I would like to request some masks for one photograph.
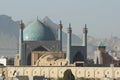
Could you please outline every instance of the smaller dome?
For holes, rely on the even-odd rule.
[[[105,43],[103,42],[99,42],[98,46],[103,47],[105,46]]]

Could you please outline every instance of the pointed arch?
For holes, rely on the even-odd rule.
[[[84,61],[84,57],[82,53],[81,52],[77,52],[74,57],[73,60],[73,62],[80,61]]]
[[[31,65],[31,52],[34,51],[49,51],[47,49],[41,46],[40,46],[36,48],[31,51],[30,52],[27,57],[27,64],[30,65]]]
[[[47,49],[42,46],[40,46],[36,48],[32,51],[49,51]]]

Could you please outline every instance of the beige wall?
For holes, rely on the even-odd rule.
[[[41,51],[33,51],[31,55],[31,60],[32,58],[31,63],[31,65],[34,66],[50,66],[51,63],[49,62],[51,61],[45,61],[46,60],[45,57],[45,56],[50,55],[52,55],[59,59],[60,58],[61,59],[65,57],[65,52],[57,52],[59,51],[55,52]],[[40,57],[43,56],[44,56],[41,61]],[[57,62],[53,61],[55,62],[53,63],[59,63]],[[55,64],[55,66],[56,66],[56,65]],[[43,61],[43,60],[44,60],[44,61]]]
[[[14,62],[14,66],[19,66],[19,54],[15,54]]]
[[[105,77],[105,74],[108,78],[109,77],[113,78],[112,77],[116,78],[120,77],[120,68],[116,67],[7,67],[3,69],[6,71],[6,76],[10,77],[14,77],[13,74],[14,70],[18,71],[20,76],[26,75],[27,76],[43,76],[50,77],[54,78],[63,77],[64,71],[67,69],[71,69],[73,74],[75,75],[75,78],[85,77],[88,78],[101,78]],[[2,68],[1,70],[3,70]]]
[[[2,74],[5,70],[5,68],[0,67],[0,75],[2,75]]]

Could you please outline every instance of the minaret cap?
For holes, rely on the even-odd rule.
[[[24,29],[24,25],[22,20],[21,19],[19,26],[20,29]]]
[[[68,33],[72,33],[71,23],[70,25],[69,23],[69,26],[67,30]]]
[[[88,33],[87,27],[86,23],[85,26],[83,29],[83,33]]]
[[[60,25],[59,23],[58,29],[62,30],[63,26],[62,25],[62,21],[60,19]]]

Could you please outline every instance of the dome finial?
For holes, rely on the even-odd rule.
[[[71,28],[71,23],[69,23],[69,28]]]
[[[85,24],[85,28],[87,28],[87,24]]]
[[[60,19],[60,24],[62,24],[62,21]]]
[[[38,17],[37,15],[37,20],[39,20]]]
[[[24,21],[20,20],[20,24],[24,23],[22,22]]]

